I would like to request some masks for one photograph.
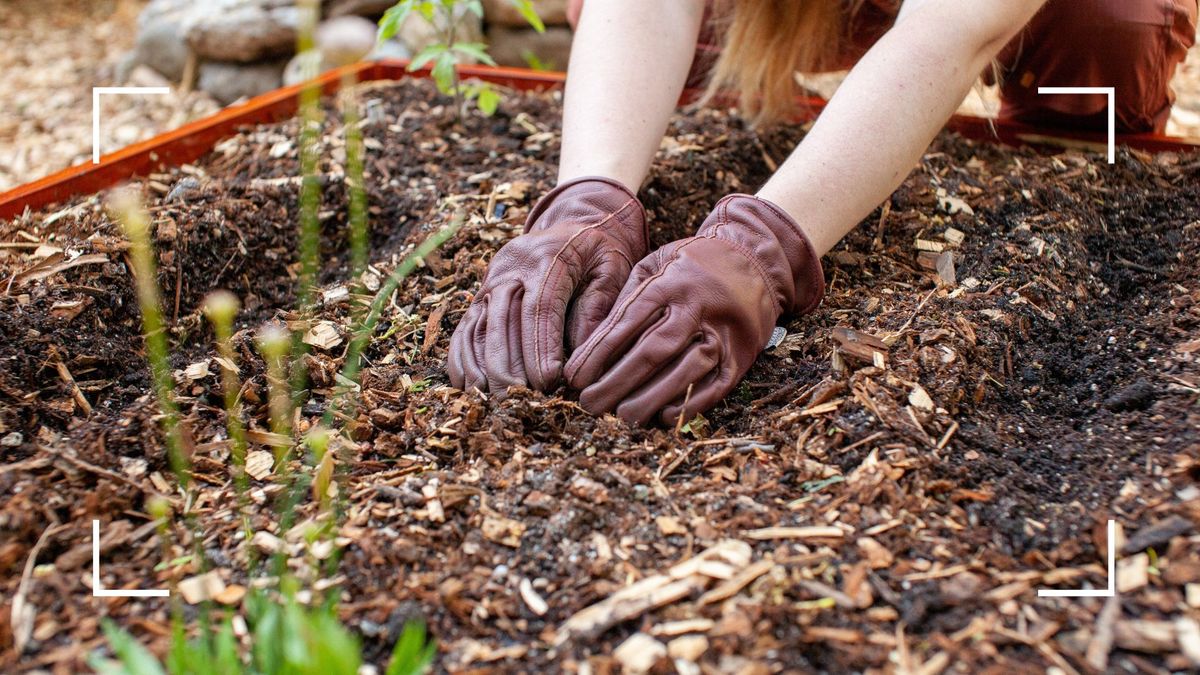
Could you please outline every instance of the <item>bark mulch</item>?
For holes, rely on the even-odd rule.
[[[1000,148],[943,133],[896,193],[824,261],[830,291],[818,311],[795,322],[722,406],[679,429],[631,429],[612,417],[591,417],[566,393],[465,394],[448,386],[443,367],[448,339],[496,249],[518,233],[532,202],[551,187],[558,153],[558,95],[509,95],[494,119],[457,116],[426,84],[364,85],[373,258],[370,289],[427,233],[462,213],[467,225],[392,297],[369,356],[352,437],[337,449],[346,515],[337,576],[322,580],[299,531],[281,532],[271,499],[282,489],[266,464],[250,492],[255,548],[289,547],[298,575],[342,589],[341,616],[363,637],[369,659],[381,664],[406,618],[426,617],[447,670],[560,670],[599,673],[653,666],[687,673],[870,670],[877,672],[1160,672],[1200,666],[1200,156],[1120,151],[1115,165],[1092,153]],[[166,311],[198,488],[186,503],[165,466],[124,241],[95,196],[0,225],[0,588],[0,670],[78,671],[89,651],[104,648],[98,618],[111,615],[160,652],[168,640],[167,604],[159,600],[91,597],[91,519],[102,521],[106,588],[151,588],[194,577],[187,529],[175,526],[176,550],[163,552],[145,507],[151,495],[166,494],[198,517],[222,603],[239,607],[247,553],[237,519],[211,334],[196,309],[207,290],[226,287],[242,297],[238,356],[255,453],[267,453],[265,378],[252,338],[263,321],[293,321],[298,179],[295,122],[244,130],[194,165],[138,181],[155,219]],[[689,233],[722,194],[755,189],[803,136],[801,127],[755,133],[725,111],[702,110],[675,117],[644,190],[655,245]],[[343,358],[349,314],[341,129],[334,118],[323,140],[323,336],[308,358],[313,400],[299,414],[301,428],[318,418]],[[1106,588],[1106,521],[1118,522],[1116,598],[1038,598],[1038,588]]]

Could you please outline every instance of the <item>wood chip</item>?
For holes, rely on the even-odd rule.
[[[639,632],[632,635],[613,651],[613,655],[622,666],[623,673],[636,674],[649,672],[660,660],[667,656],[667,647],[646,633]]]
[[[494,515],[485,516],[481,529],[483,536],[489,540],[509,547],[516,548],[520,546],[521,538],[525,531],[526,525],[519,521]]]
[[[832,331],[832,337],[838,344],[840,351],[845,355],[870,363],[874,363],[876,359],[876,354],[887,355],[888,347],[882,339],[870,334],[839,326]]]
[[[664,536],[683,535],[687,533],[687,528],[680,522],[678,518],[671,516],[658,516],[655,520],[660,531]]]
[[[275,460],[273,453],[266,451],[256,450],[248,453],[246,457],[246,473],[256,480],[261,480],[272,474]]]
[[[733,596],[768,571],[774,566],[774,562],[769,560],[762,560],[749,566],[731,578],[701,596],[697,602],[701,606],[721,601]]]
[[[697,662],[709,648],[708,638],[703,635],[688,635],[672,639],[667,646],[667,655],[673,659],[682,659],[689,662]]]
[[[816,526],[786,527],[776,526],[750,530],[744,533],[747,538],[758,540],[791,539],[843,538],[846,532],[838,526]]]
[[[1125,594],[1145,587],[1149,581],[1149,556],[1144,552],[1122,559],[1117,563],[1116,574],[1116,586],[1118,593]]]
[[[528,578],[522,578],[519,584],[518,589],[521,597],[530,611],[539,616],[545,615],[549,608],[547,603],[535,590],[532,584]]]
[[[681,635],[688,633],[701,633],[710,631],[716,624],[712,619],[702,618],[695,618],[669,622],[658,624],[651,628],[650,633],[657,637],[671,637]]]
[[[216,570],[213,570],[204,574],[191,577],[179,582],[177,588],[186,603],[193,605],[212,599],[226,592],[226,586]]]
[[[320,321],[306,332],[303,338],[304,343],[323,350],[329,350],[341,344],[343,340],[335,324],[329,321]]]
[[[935,408],[934,402],[925,389],[919,384],[915,384],[912,389],[908,397],[908,401],[913,407],[924,412],[932,413]]]

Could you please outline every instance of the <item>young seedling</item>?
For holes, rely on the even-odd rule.
[[[287,362],[291,349],[291,338],[284,328],[276,324],[267,324],[260,329],[256,341],[258,348],[266,366],[270,428],[278,440],[275,446],[275,469],[280,469],[287,460],[291,437],[292,400],[291,393],[288,387]]]
[[[378,39],[381,43],[394,37],[414,11],[440,34],[440,40],[422,49],[411,61],[408,71],[416,71],[427,67],[440,93],[454,96],[460,119],[466,114],[466,105],[472,101],[486,117],[494,114],[501,99],[500,95],[491,84],[480,81],[465,83],[460,81],[456,67],[467,59],[493,66],[497,64],[488,53],[486,43],[459,41],[459,23],[467,12],[483,18],[482,0],[401,0],[384,14],[379,23]],[[532,0],[508,0],[539,34],[546,29],[533,6]]]
[[[149,217],[137,195],[131,191],[121,191],[112,198],[109,205],[110,214],[118,221],[130,243],[129,255],[133,270],[138,301],[142,316],[143,331],[153,387],[159,406],[170,465],[181,487],[186,490],[190,484],[190,459],[184,454],[180,429],[180,418],[174,395],[174,384],[169,359],[169,350],[157,278],[157,267],[151,237],[151,226]]]

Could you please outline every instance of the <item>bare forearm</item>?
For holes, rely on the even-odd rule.
[[[1039,0],[1025,0],[983,29],[973,25],[971,3],[924,2],[909,12],[855,66],[804,141],[758,194],[785,208],[803,228],[820,255],[830,249],[901,183],[938,131],[956,109],[984,67],[1009,38],[1037,11]]]
[[[588,0],[573,45],[565,96],[562,150],[558,177],[560,182],[587,175],[603,175],[617,180],[636,191],[647,173],[683,87],[691,63],[703,13],[703,0]]]

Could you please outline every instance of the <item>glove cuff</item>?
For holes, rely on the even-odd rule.
[[[811,243],[800,227],[782,208],[762,198],[743,194],[732,194],[720,200],[697,232],[697,236],[708,236],[729,241],[741,248],[751,257],[774,287],[780,307],[784,312],[799,315],[813,311],[820,304],[825,291],[824,275],[820,260]]]
[[[644,256],[647,252],[649,239],[647,221],[643,207],[635,194],[620,182],[610,178],[598,176],[589,176],[574,179],[560,184],[540,199],[529,214],[524,229],[525,233],[546,229],[566,222],[579,229],[600,224],[613,231],[623,232],[637,258]]]

